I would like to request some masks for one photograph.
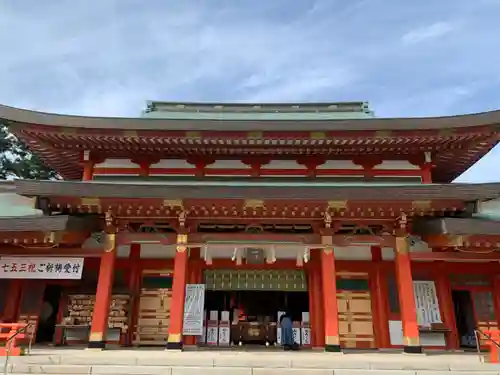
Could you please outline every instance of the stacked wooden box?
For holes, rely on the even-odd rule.
[[[90,326],[91,324],[95,301],[95,295],[85,294],[69,295],[68,311],[67,316],[63,319],[63,324],[73,326]],[[122,294],[112,295],[111,299],[108,323],[108,328],[120,328],[122,332],[126,332],[128,329],[128,319],[129,304],[130,296]]]

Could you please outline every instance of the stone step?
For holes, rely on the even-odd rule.
[[[119,350],[115,351],[95,352],[80,350],[54,350],[52,351],[34,351],[32,355],[23,357],[11,357],[7,371],[13,374],[38,374],[77,375],[81,374],[104,375],[171,375],[212,374],[223,375],[227,374],[242,375],[291,375],[295,374],[340,375],[454,375],[500,375],[500,365],[494,364],[482,363],[477,355],[411,355],[379,353],[366,354],[362,353],[339,355],[340,354],[306,352],[286,353],[212,352],[180,352]]]
[[[143,366],[128,367],[124,368],[119,366],[101,366],[99,367],[92,367],[84,374],[97,375],[204,375],[310,375],[499,375],[500,371],[480,369],[482,370],[454,370],[450,371],[438,370],[383,370],[361,369],[311,369],[289,368],[252,368],[230,367],[177,367],[155,366]],[[56,375],[83,374],[80,372],[60,372],[61,369],[54,369],[58,371],[48,372],[14,372],[14,374],[19,375],[35,374]],[[71,371],[68,368],[63,371]]]

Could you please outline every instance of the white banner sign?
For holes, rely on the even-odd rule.
[[[204,308],[205,288],[205,284],[187,284],[186,289],[184,310],[183,333],[185,335],[190,335],[199,336],[203,335]]]
[[[434,323],[442,323],[439,306],[435,285],[434,281],[413,281],[413,284],[418,324],[424,326],[429,326]]]
[[[45,258],[31,257],[2,257],[0,260],[0,279],[70,279],[77,280],[82,278],[82,274],[84,263],[84,258],[55,258],[49,257]]]

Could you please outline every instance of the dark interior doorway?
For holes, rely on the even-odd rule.
[[[459,337],[460,346],[464,348],[476,348],[476,339],[474,331],[476,326],[471,292],[466,290],[452,290],[452,297],[456,320],[456,325]]]
[[[216,291],[207,291],[205,299],[205,308],[207,312],[212,310],[219,311],[230,311],[232,321],[233,317],[233,310],[236,308],[243,308],[249,321],[261,321],[259,320],[277,321],[277,312],[287,310],[292,316],[293,320],[298,321],[302,321],[302,312],[309,312],[309,297],[307,292],[291,292],[269,291],[240,291],[236,292]]]
[[[39,321],[35,343],[52,343],[55,331],[55,326],[57,323],[57,318],[59,307],[59,303],[62,291],[62,287],[58,285],[47,285],[44,292],[42,307],[41,306]]]

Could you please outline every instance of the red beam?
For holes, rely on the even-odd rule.
[[[242,242],[247,241],[251,242],[255,241],[264,242],[294,242],[306,244],[317,244],[321,243],[321,239],[320,235],[314,234],[292,234],[288,235],[284,234],[260,234],[238,233],[233,234],[217,233],[196,233],[188,235],[189,243],[199,243],[223,241],[240,241]]]
[[[63,257],[70,256],[93,257],[100,257],[104,250],[102,249],[89,249],[75,248],[53,247],[55,248],[47,247],[31,247],[33,248],[25,247],[19,247],[6,245],[4,246],[0,246],[0,254],[3,255],[28,256],[59,256]]]

